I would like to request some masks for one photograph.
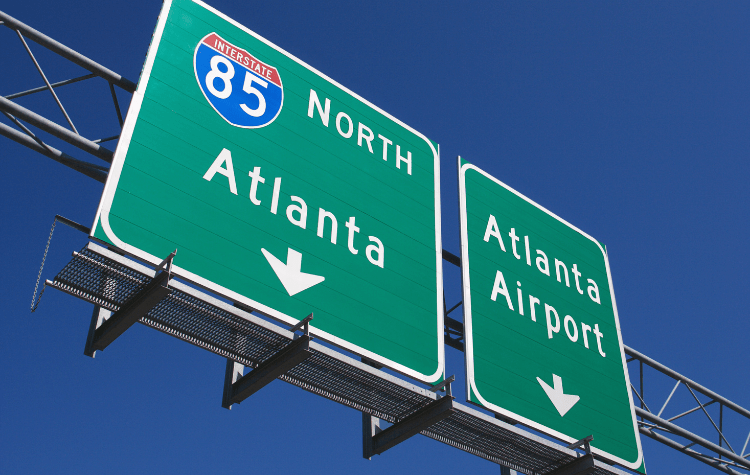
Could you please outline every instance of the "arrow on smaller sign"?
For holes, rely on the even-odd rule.
[[[564,394],[563,389],[562,381],[561,377],[553,374],[553,380],[554,388],[551,387],[540,378],[536,378],[555,407],[562,417],[580,400],[580,396],[574,395]]]
[[[325,277],[301,272],[301,261],[302,257],[301,253],[290,248],[288,250],[287,263],[285,264],[266,250],[262,248],[261,250],[284,287],[291,297],[325,280]]]

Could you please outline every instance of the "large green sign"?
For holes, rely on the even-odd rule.
[[[631,469],[638,469],[642,462],[642,452],[634,412],[607,255],[601,245],[594,239],[471,164],[459,160],[459,184],[461,203],[462,261],[468,399],[493,411],[565,441],[573,442],[593,434],[592,451]]]
[[[438,149],[435,143],[256,34],[199,1],[166,0],[133,98],[91,235],[150,263],[158,263],[176,248],[175,274],[290,325],[315,312],[310,333],[424,382],[433,383],[443,377],[444,357]]]

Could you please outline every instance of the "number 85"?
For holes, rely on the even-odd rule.
[[[211,69],[207,74],[205,79],[208,90],[215,96],[220,99],[227,99],[232,93],[232,85],[231,80],[235,74],[235,69],[232,63],[227,59],[220,55],[215,55],[210,61]],[[253,117],[260,117],[265,113],[266,107],[266,102],[265,98],[260,90],[253,87],[253,81],[266,90],[268,86],[267,82],[246,71],[243,87],[243,92],[257,96],[258,102],[258,107],[254,109],[249,108],[246,104],[241,103],[240,106],[244,112]],[[215,87],[214,82],[215,79],[220,79],[223,83],[223,88],[220,90]],[[227,69],[224,73],[217,66],[222,63]]]

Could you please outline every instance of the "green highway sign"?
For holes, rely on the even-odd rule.
[[[173,271],[178,276],[290,325],[314,312],[311,334],[426,383],[441,381],[444,369],[442,278],[442,249],[440,232],[439,157],[437,144],[255,33],[199,1],[168,0],[164,3],[137,89],[133,97],[94,224],[92,237],[155,265],[177,248]]]
[[[642,452],[634,411],[607,254],[597,241],[475,166],[459,159],[459,176],[467,388],[469,401],[564,441],[573,442],[593,434],[592,452],[636,471],[642,464]]]

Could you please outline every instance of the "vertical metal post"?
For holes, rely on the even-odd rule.
[[[447,307],[445,295],[445,291],[443,289],[443,296],[442,294],[443,300],[443,315],[447,315]]]
[[[723,409],[724,405],[720,402],[720,406],[719,427],[719,447],[722,447],[723,431]],[[719,458],[721,461],[721,454],[719,454]]]
[[[123,120],[121,112],[114,87],[112,83],[109,83],[109,86],[110,90],[113,100],[118,119],[121,129],[123,126]]]
[[[377,433],[381,432],[380,423],[380,419],[363,412],[362,414],[363,448],[363,458],[370,460],[373,454],[373,438]]]
[[[225,378],[222,401],[222,407],[231,410],[232,405],[230,401],[232,397],[233,384],[239,380],[244,375],[244,365],[240,363],[236,362],[231,359],[227,359],[227,363],[225,373]]]
[[[94,308],[88,333],[84,351],[84,355],[94,358],[96,351],[93,347],[93,343],[96,330],[107,320],[112,316],[112,312],[96,305],[95,304]]]
[[[644,404],[645,398],[643,388],[644,383],[643,382],[643,361],[639,359],[639,365],[640,387],[640,408],[642,409],[644,408]],[[643,418],[641,418],[641,421],[643,421]]]
[[[362,428],[363,450],[363,458],[370,460],[373,454],[373,437],[378,433],[382,431],[380,427],[380,419],[372,416],[368,413],[362,412]],[[365,357],[361,357],[361,362],[378,369],[383,367]]]

